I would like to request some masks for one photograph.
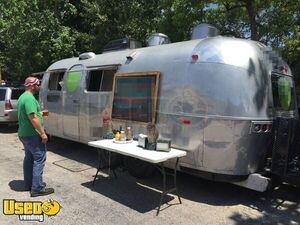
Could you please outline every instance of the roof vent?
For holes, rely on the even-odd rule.
[[[119,39],[110,41],[109,43],[104,46],[103,52],[114,51],[126,49],[133,49],[142,47],[142,45],[140,41],[137,41],[133,39],[129,38],[122,38],[124,39]]]
[[[208,24],[199,24],[193,28],[191,38],[192,40],[197,39],[201,39],[205,38],[212,37],[219,35],[219,30],[213,26]]]
[[[87,53],[83,53],[79,55],[79,60],[83,60],[90,59],[95,57],[95,53],[91,52],[85,52]]]
[[[153,46],[167,44],[171,43],[171,42],[168,36],[162,33],[155,33],[153,34],[149,37],[147,41],[148,45],[149,46]]]

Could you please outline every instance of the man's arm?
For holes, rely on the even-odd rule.
[[[28,115],[28,117],[35,129],[37,130],[41,137],[43,143],[46,143],[48,140],[48,138],[45,132],[43,127],[41,125],[38,118],[35,114],[36,113],[32,113]]]

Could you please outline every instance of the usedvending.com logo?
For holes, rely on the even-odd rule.
[[[44,220],[44,215],[53,216],[57,215],[60,210],[61,207],[59,203],[55,200],[50,199],[46,201],[43,202],[39,201],[17,201],[14,199],[4,199],[3,202],[3,211],[4,215],[15,215],[19,216],[19,220],[22,221],[36,221],[43,222]]]

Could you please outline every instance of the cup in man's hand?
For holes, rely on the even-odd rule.
[[[43,110],[42,112],[42,116],[45,117],[49,116],[49,111],[47,110]]]

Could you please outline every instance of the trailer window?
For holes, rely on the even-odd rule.
[[[272,84],[273,100],[274,106],[276,110],[290,111],[295,109],[294,92],[294,87],[293,82],[291,77],[286,76],[282,75],[272,74]]]
[[[159,72],[149,72],[147,73],[127,73],[116,75],[114,82],[114,87],[113,91],[114,95],[113,100],[112,119],[116,119],[128,121],[144,122],[146,123],[150,122],[155,123],[155,116],[157,99],[159,80]]]
[[[87,91],[93,92],[104,91],[112,91],[112,90],[114,75],[116,72],[116,70],[91,70],[89,72],[87,84]]]
[[[100,86],[102,78],[102,70],[93,70],[89,71],[89,73],[87,85],[87,91],[96,92],[100,90]]]
[[[102,80],[101,87],[100,91],[112,91],[114,76],[116,72],[116,70],[104,70],[103,72],[103,76]]]
[[[48,85],[49,90],[56,90],[60,91],[61,90],[61,86],[60,84],[62,83],[60,83],[63,79],[64,75],[64,72],[51,72],[50,75]]]

